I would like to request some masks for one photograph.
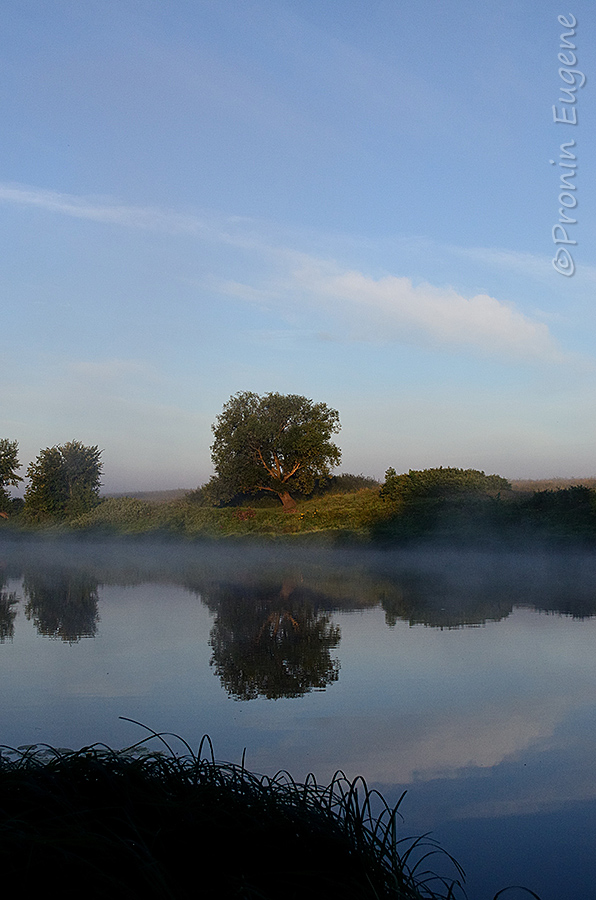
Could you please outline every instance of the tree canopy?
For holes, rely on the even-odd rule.
[[[4,512],[11,507],[11,498],[6,488],[9,486],[17,486],[23,479],[16,472],[22,466],[18,461],[18,445],[17,441],[11,441],[4,438],[0,440],[0,511]]]
[[[248,391],[234,394],[225,405],[212,428],[215,438],[210,452],[217,473],[210,486],[219,501],[226,501],[241,493],[267,491],[277,494],[286,509],[292,509],[296,505],[290,492],[309,493],[314,488],[316,478],[329,477],[331,469],[341,461],[341,451],[329,438],[340,430],[339,413],[324,403],[315,403],[303,396],[268,393],[262,396]]]
[[[99,494],[102,465],[100,458],[102,453],[97,446],[86,446],[78,441],[72,441],[62,445],[44,449],[29,466],[27,472],[30,483],[25,492],[25,510],[31,514],[43,517],[80,515],[92,508],[99,502]]]

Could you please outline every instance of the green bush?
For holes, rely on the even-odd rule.
[[[475,495],[496,496],[499,492],[512,490],[510,482],[498,475],[486,475],[483,471],[448,467],[440,467],[422,470],[411,470],[406,474],[397,475],[395,468],[389,468],[386,473],[386,480],[380,491],[380,496],[385,500],[392,502],[408,501],[420,499],[437,499],[465,495]]]

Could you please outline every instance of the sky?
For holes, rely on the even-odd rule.
[[[596,475],[596,111],[593,82],[596,10],[589,0],[565,8],[548,0],[480,4],[466,0],[156,0],[4,0],[0,47],[0,105],[3,139],[0,157],[1,300],[0,437],[18,441],[22,475],[41,449],[75,439],[103,449],[104,492],[194,488],[211,477],[211,426],[230,396],[240,391],[297,393],[340,410],[342,471],[379,477],[392,465],[398,472],[441,465],[475,468],[513,478]]]

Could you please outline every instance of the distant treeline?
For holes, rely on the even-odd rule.
[[[538,479],[512,479],[511,482],[512,487],[515,491],[519,491],[532,493],[538,491],[566,489],[575,486],[584,486],[592,489],[596,489],[596,477],[589,477],[585,478],[560,478]]]

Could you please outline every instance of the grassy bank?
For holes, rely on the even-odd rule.
[[[192,494],[171,500],[150,500],[131,497],[106,498],[89,512],[75,518],[58,520],[29,520],[24,513],[0,521],[0,531],[49,532],[68,534],[178,536],[190,539],[211,539],[253,537],[272,540],[303,538],[329,543],[389,544],[428,539],[471,543],[496,541],[514,545],[521,540],[570,540],[593,544],[596,540],[596,490],[583,485],[575,485],[565,488],[538,491],[510,490],[493,495],[413,496],[391,500],[380,495],[378,487],[342,493],[330,493],[301,500],[293,513],[284,512],[281,505],[244,505],[218,508],[197,503]]]
[[[369,791],[361,778],[350,782],[339,772],[329,786],[319,786],[311,775],[304,784],[295,783],[286,772],[273,777],[255,776],[241,766],[218,762],[200,752],[181,757],[173,754],[163,736],[156,735],[169,748],[167,753],[145,752],[142,743],[121,752],[97,745],[74,752],[41,746],[17,749],[3,748],[0,757],[0,855],[5,888],[17,888],[27,896],[56,887],[61,897],[124,898],[235,898],[241,900],[398,900],[453,900],[462,896],[463,870],[428,837],[413,839],[399,836],[399,808],[390,809],[377,792]]]
[[[16,516],[1,525],[4,529],[33,531],[50,529],[63,532],[74,532],[130,534],[164,534],[185,536],[191,538],[216,538],[247,535],[258,535],[268,537],[313,533],[348,534],[367,536],[371,528],[391,512],[378,495],[378,490],[366,489],[347,494],[333,494],[301,501],[293,514],[286,514],[281,506],[254,507],[250,506],[217,508],[200,505],[184,498],[165,502],[148,501],[129,497],[107,498],[85,515],[65,521],[27,521],[25,516]]]

